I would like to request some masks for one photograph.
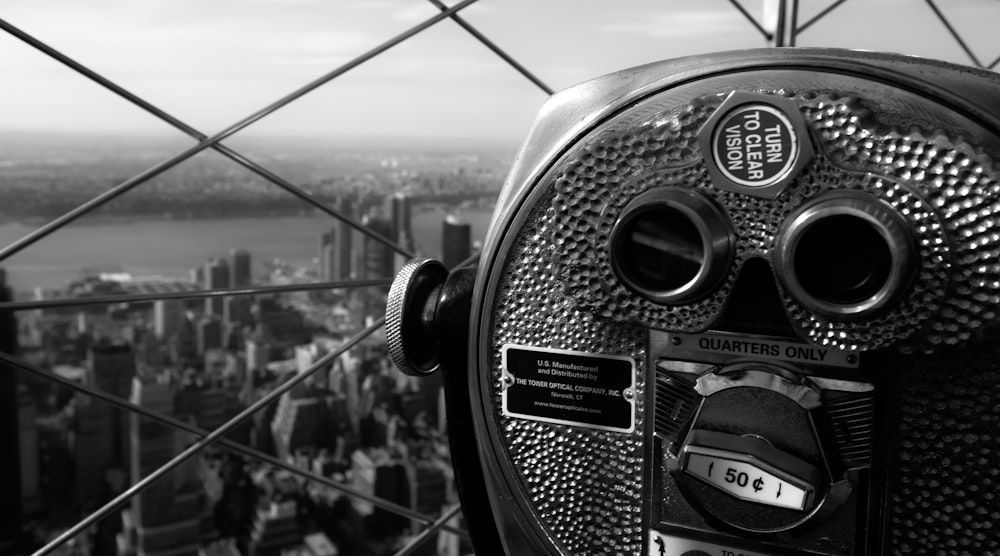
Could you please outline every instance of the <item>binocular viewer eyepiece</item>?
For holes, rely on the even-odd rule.
[[[538,554],[760,555],[803,554],[837,556],[918,552],[981,554],[1000,552],[1000,500],[995,462],[1000,460],[1000,349],[995,333],[1000,302],[1000,78],[990,72],[906,56],[823,49],[765,49],[691,57],[634,68],[585,83],[553,96],[542,109],[503,187],[477,268],[449,270],[433,260],[410,261],[393,284],[386,316],[393,361],[412,375],[444,369],[456,466],[477,553]]]

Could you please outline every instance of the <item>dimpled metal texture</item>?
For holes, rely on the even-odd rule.
[[[890,472],[892,502],[888,522],[890,543],[896,553],[1000,555],[1000,385],[999,336],[994,336],[958,349],[942,348],[940,353],[929,356],[897,356],[905,371],[901,373],[899,431],[892,436],[891,453],[895,456],[896,468]]]
[[[548,534],[557,541],[564,554],[639,554],[644,533],[641,528],[645,370],[645,331],[637,327],[601,320],[577,309],[574,302],[563,294],[554,271],[553,248],[550,238],[553,214],[544,201],[530,214],[506,262],[493,313],[492,362],[495,416],[528,506]],[[627,356],[636,358],[636,432],[624,434],[501,416],[501,348],[510,344]]]
[[[920,333],[904,345],[904,349],[931,352],[936,345],[961,343],[995,318],[1000,296],[1000,233],[997,220],[1000,209],[1000,191],[994,163],[986,154],[978,152],[959,138],[949,137],[944,133],[913,129],[902,131],[890,128],[880,129],[865,111],[849,101],[818,98],[804,110],[808,119],[819,132],[830,155],[841,166],[883,175],[899,180],[933,208],[937,221],[926,213],[914,214],[906,212],[907,203],[893,205],[922,233],[929,226],[942,226],[945,237],[939,245],[927,245],[927,237],[920,237],[921,261],[917,285],[928,307],[923,315],[910,315],[925,324]],[[947,281],[930,283],[924,280],[927,273],[944,271],[949,267]],[[934,249],[934,254],[928,258],[927,249]]]
[[[752,256],[770,260],[780,228],[791,212],[811,198],[827,190],[852,189],[863,191],[893,207],[906,221],[915,236],[918,265],[912,286],[890,310],[872,317],[847,322],[835,321],[813,314],[783,292],[783,301],[793,326],[811,343],[839,349],[870,350],[896,345],[905,351],[932,351],[936,345],[957,343],[968,338],[979,326],[995,317],[1000,295],[1000,233],[996,225],[998,189],[992,161],[959,139],[913,129],[901,132],[879,123],[876,115],[860,107],[856,99],[785,95],[797,103],[818,149],[815,157],[777,199],[769,200],[714,188],[696,138],[699,130],[726,94],[710,95],[675,107],[655,98],[603,124],[562,157],[548,177],[557,192],[552,205],[555,211],[554,256],[565,291],[576,300],[578,307],[610,319],[683,333],[707,329],[720,314],[743,263]],[[716,202],[727,214],[737,238],[732,268],[714,292],[698,302],[669,306],[647,300],[629,290],[614,274],[608,249],[610,233],[623,207],[638,194],[655,187],[692,187]],[[762,95],[780,92],[752,91]]]

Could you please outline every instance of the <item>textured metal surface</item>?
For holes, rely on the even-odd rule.
[[[575,302],[563,295],[554,271],[551,244],[552,212],[543,205],[529,218],[503,272],[508,279],[501,287],[495,306],[492,367],[495,396],[496,418],[502,430],[509,457],[517,472],[527,501],[543,526],[560,544],[565,554],[637,554],[642,544],[641,514],[645,372],[644,346],[646,333],[639,328],[601,320],[574,308]],[[636,429],[634,433],[624,434],[503,417],[500,413],[500,349],[506,343],[637,357],[636,410]]]
[[[787,316],[802,339],[817,345],[860,352],[886,350],[899,366],[864,370],[901,380],[902,407],[889,403],[882,422],[872,422],[872,400],[864,396],[831,402],[834,442],[853,465],[868,464],[867,443],[883,434],[879,448],[893,443],[887,464],[891,485],[874,484],[874,497],[890,499],[883,549],[965,553],[994,550],[1000,535],[990,536],[989,527],[1000,525],[995,468],[998,419],[996,363],[946,365],[961,360],[949,345],[982,346],[974,336],[995,318],[1000,296],[1000,232],[994,231],[1000,207],[995,163],[1000,141],[953,111],[901,90],[854,78],[791,71],[742,76],[738,90],[783,97],[796,105],[815,146],[815,157],[777,199],[762,199],[716,188],[710,179],[697,139],[704,123],[733,89],[733,78],[711,78],[643,99],[632,98],[617,112],[601,104],[602,121],[565,144],[557,160],[519,167],[506,187],[487,245],[501,254],[488,279],[484,306],[488,376],[486,418],[499,434],[496,469],[525,523],[535,523],[544,545],[549,538],[563,554],[642,553],[642,495],[654,487],[669,511],[654,519],[712,531],[669,484],[643,485],[644,458],[653,427],[644,420],[668,417],[672,407],[646,413],[646,330],[694,332],[709,328],[721,316],[743,264],[756,257],[772,263],[778,234],[790,215],[818,195],[831,190],[854,190],[893,208],[913,231],[917,264],[913,281],[892,308],[858,320],[838,322],[816,316],[776,285]],[[660,305],[638,296],[618,280],[609,259],[608,240],[620,212],[638,194],[659,187],[692,188],[711,199],[725,212],[738,239],[730,271],[713,294],[688,304]],[[618,434],[501,416],[501,348],[507,343],[635,357],[637,364],[637,432]],[[814,539],[826,552],[852,553],[857,516],[842,511],[823,522],[837,533]],[[525,154],[557,152],[544,143],[526,147]],[[671,434],[677,424],[661,419],[660,433]],[[911,373],[909,367],[920,361],[935,368]],[[660,394],[668,398],[671,384],[663,384]],[[931,407],[933,423],[922,417]],[[593,122],[582,116],[565,121]]]
[[[751,257],[770,259],[781,224],[796,207],[825,190],[844,189],[863,191],[895,208],[915,231],[920,264],[913,287],[895,308],[878,316],[850,322],[834,322],[815,315],[786,295],[784,300],[788,314],[804,338],[818,345],[855,350],[875,350],[909,337],[906,349],[929,351],[937,344],[952,344],[967,339],[978,326],[994,318],[1000,297],[1000,233],[994,229],[999,193],[991,159],[959,139],[912,129],[901,132],[880,122],[852,98],[793,97],[822,148],[813,163],[806,167],[787,192],[773,202],[714,188],[694,136],[722,97],[714,94],[676,107],[650,103],[602,126],[564,157],[554,173],[556,227],[552,242],[565,290],[584,308],[611,319],[685,332],[705,329],[719,316],[742,264]],[[695,187],[715,200],[727,212],[738,237],[734,264],[715,294],[695,303],[667,307],[643,299],[627,289],[613,273],[607,245],[610,231],[626,202],[652,187]]]
[[[390,358],[400,371],[411,376],[422,376],[434,371],[437,367],[430,371],[421,369],[414,365],[404,343],[406,329],[405,324],[408,319],[419,318],[419,314],[405,314],[413,293],[414,281],[424,268],[430,265],[441,266],[440,262],[430,259],[418,257],[410,260],[403,265],[393,281],[387,296],[385,324],[386,342]],[[410,341],[419,340],[411,337]]]
[[[900,427],[893,435],[892,453],[897,457],[895,467],[890,471],[892,500],[888,535],[893,553],[930,554],[967,554],[984,555],[1000,553],[1000,403],[1000,338],[995,335],[987,341],[938,355],[902,357],[898,361],[900,380]]]

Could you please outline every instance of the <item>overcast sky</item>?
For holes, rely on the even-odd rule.
[[[3,0],[0,17],[71,56],[210,135],[437,12],[426,0]],[[356,137],[406,137],[490,139],[516,143],[523,138],[545,94],[451,21],[446,20],[247,129],[253,135]],[[763,46],[764,40],[727,0],[481,0],[460,14],[556,90],[602,74],[659,59],[719,50]],[[171,129],[0,30],[0,134],[17,130],[169,134]],[[800,45],[851,47],[902,52],[964,63],[970,62],[923,0],[853,0],[799,36]],[[937,0],[985,64],[1000,54],[995,28],[1000,18],[1000,3],[995,0]],[[800,22],[806,21],[833,0],[801,0]],[[740,0],[754,15],[761,16],[762,0]]]

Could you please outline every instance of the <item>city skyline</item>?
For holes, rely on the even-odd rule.
[[[414,0],[372,0],[330,3],[304,0],[293,2],[133,3],[104,0],[84,6],[63,0],[39,3],[19,1],[6,4],[0,17],[203,131],[213,133],[438,12],[431,3]],[[451,21],[443,21],[245,130],[246,136],[287,136],[373,139],[378,137],[520,141],[547,95]],[[460,15],[555,90],[623,68],[663,59],[720,50],[765,46],[763,38],[729,2],[658,2],[639,0],[604,11],[596,1],[531,3],[521,0],[499,3],[483,0],[462,11]],[[3,32],[0,47],[11,54],[0,60],[8,108],[0,112],[0,130],[175,135],[172,129]],[[915,0],[877,0],[860,7],[847,2],[800,35],[799,45],[889,50],[968,64],[968,57],[925,3]],[[989,63],[999,50],[987,28],[1000,9],[986,0],[959,0],[941,8],[983,63]],[[801,2],[801,23],[826,7],[826,3]],[[745,2],[748,10],[760,19],[763,2]]]
[[[134,556],[168,550],[173,554],[277,555],[293,549],[298,554],[383,554],[421,531],[419,523],[385,510],[385,503],[433,517],[457,502],[444,433],[441,380],[413,381],[392,368],[379,337],[355,345],[349,336],[384,312],[386,288],[320,290],[44,309],[21,312],[17,321],[4,322],[3,341],[25,337],[19,348],[6,348],[59,378],[211,431],[290,381],[304,379],[226,436],[265,460],[252,463],[212,447],[180,466],[73,541],[84,554]],[[158,469],[193,440],[186,433],[117,408],[86,393],[61,391],[50,383],[21,379],[13,409],[18,412],[14,457],[0,462],[20,462],[20,472],[5,475],[11,488],[20,489],[25,534],[4,530],[0,538],[0,553],[16,545],[15,554],[36,548],[66,527],[65,518],[78,518]],[[254,246],[234,246],[203,261],[191,260],[187,286],[197,288],[257,287],[314,281],[315,275],[332,274],[353,279],[388,278],[395,272],[389,248],[348,231],[344,256],[323,261],[330,230],[315,238],[316,258],[310,266],[275,268],[267,275],[254,271]],[[395,192],[363,216],[402,238],[410,235],[412,207],[407,196]],[[60,297],[114,293],[117,275],[108,275],[79,290],[70,284]],[[461,541],[444,534],[438,543],[428,543],[425,553],[457,555]],[[0,526],[21,522],[16,505],[9,505]],[[300,469],[319,484],[292,481],[288,469]],[[351,489],[384,502],[359,501],[349,494]],[[335,350],[348,350],[333,361],[328,358]],[[330,487],[331,481],[346,487],[349,493]],[[181,284],[167,281],[159,285],[168,289]]]

